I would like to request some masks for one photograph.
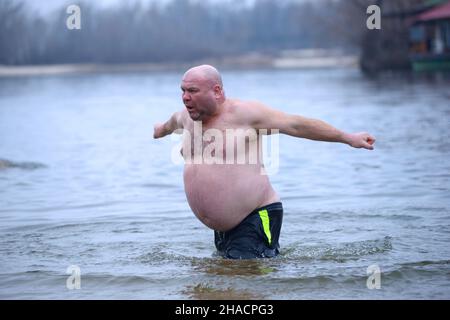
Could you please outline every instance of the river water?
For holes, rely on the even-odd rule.
[[[225,89],[228,96],[261,101],[283,111],[321,119],[348,132],[368,131],[377,137],[375,151],[353,149],[345,145],[311,141],[284,136],[279,137],[279,170],[269,178],[282,199],[285,211],[281,237],[281,256],[270,260],[228,261],[214,255],[213,232],[199,222],[191,212],[185,198],[182,177],[183,167],[171,162],[171,152],[176,144],[170,137],[153,141],[153,123],[163,121],[182,107],[179,85],[182,72],[127,74],[106,74],[5,78],[0,79],[0,250],[0,299],[450,299],[450,81],[445,78],[392,77],[368,81],[356,69],[326,70],[293,70],[223,71]],[[79,290],[76,275],[73,270],[80,271]]]

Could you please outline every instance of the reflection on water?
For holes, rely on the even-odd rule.
[[[226,288],[222,288],[214,287],[208,284],[200,283],[194,286],[189,286],[181,292],[190,299],[205,300],[257,300],[266,299],[269,298],[261,294],[255,293],[248,290],[243,290],[235,289],[230,287]]]
[[[214,275],[227,276],[255,276],[259,275],[262,276],[277,271],[274,267],[268,265],[266,260],[253,259],[249,260],[232,260],[219,258],[213,259],[206,259],[196,259],[192,260],[192,266],[194,270],[208,274]]]

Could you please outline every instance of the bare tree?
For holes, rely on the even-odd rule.
[[[20,64],[26,62],[28,57],[28,48],[29,46],[26,40],[27,32],[26,17],[23,4],[20,2],[9,0],[0,0],[0,63],[5,64]]]

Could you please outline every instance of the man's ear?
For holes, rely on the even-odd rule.
[[[219,85],[215,85],[214,88],[214,92],[216,97],[218,98],[222,96],[223,95],[222,93],[222,89]]]

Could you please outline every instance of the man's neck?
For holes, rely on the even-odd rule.
[[[217,104],[217,105],[214,112],[203,119],[202,122],[205,126],[206,125],[212,121],[220,117],[223,112],[226,102],[226,100],[225,100],[221,103]]]

